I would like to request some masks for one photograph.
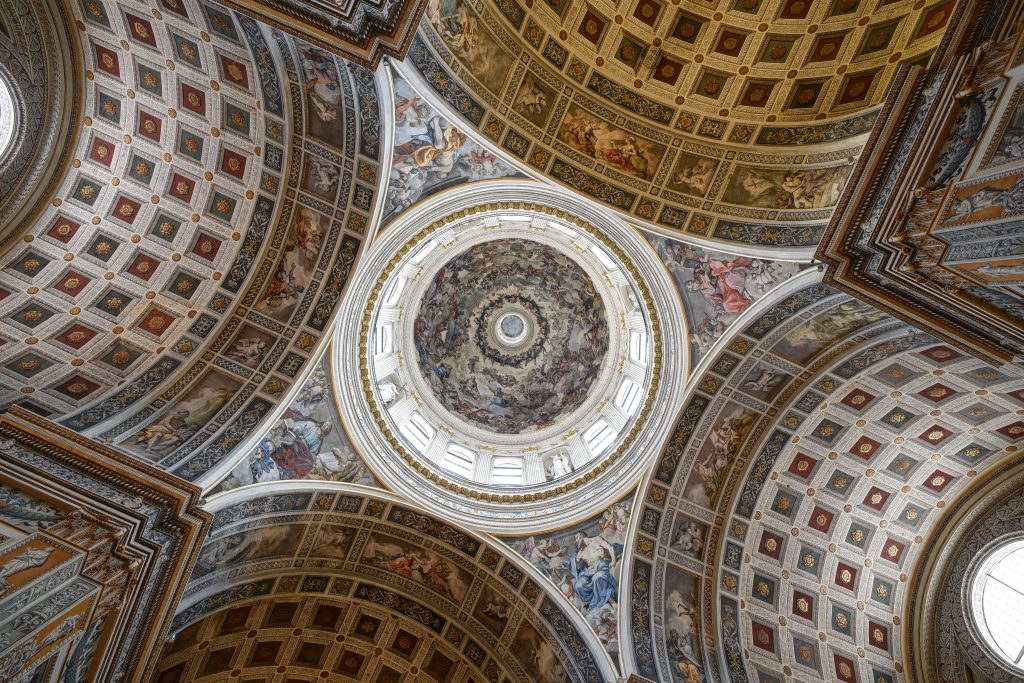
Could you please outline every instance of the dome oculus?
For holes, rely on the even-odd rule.
[[[11,86],[7,79],[0,75],[0,162],[4,159],[10,151],[17,127],[18,119],[17,111]]]
[[[519,434],[547,427],[582,406],[600,372],[610,344],[604,302],[586,273],[575,261],[551,247],[528,239],[499,239],[473,246],[441,267],[421,299],[414,326],[414,339],[419,369],[438,402],[453,415],[500,434]]]
[[[1017,539],[998,543],[981,563],[973,580],[970,612],[986,643],[1005,665],[1018,672],[1024,672],[1024,540]]]

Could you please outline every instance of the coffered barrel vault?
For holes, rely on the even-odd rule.
[[[536,172],[646,223],[724,242],[806,250],[817,244],[900,63],[926,63],[954,12],[955,2],[739,1],[664,3],[659,0],[636,0],[627,6],[565,1],[511,2],[444,2],[429,6],[406,62],[463,122]]]
[[[73,7],[86,79],[81,131],[68,172],[30,233],[8,250],[0,303],[5,317],[0,348],[2,398],[112,443],[191,480],[201,477],[262,423],[326,339],[324,334],[360,252],[374,206],[381,126],[373,74],[216,5],[186,2],[128,7],[97,0]],[[190,458],[202,449],[202,463]]]

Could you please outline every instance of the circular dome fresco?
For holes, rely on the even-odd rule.
[[[588,500],[599,502],[627,489],[642,474],[640,459],[658,450],[651,445],[668,432],[653,425],[665,411],[656,399],[682,389],[661,386],[666,332],[659,311],[674,302],[671,285],[639,235],[600,209],[572,207],[577,201],[563,196],[553,205],[548,189],[517,182],[502,185],[531,188],[514,194],[520,201],[500,202],[473,189],[433,202],[392,226],[372,249],[346,300],[337,348],[343,350],[335,365],[341,403],[355,443],[383,481],[428,505],[442,504],[488,529],[555,526],[562,515],[578,516]],[[677,316],[670,316],[669,334],[676,349],[687,348]],[[358,348],[345,330],[360,329]],[[686,376],[684,360],[673,376]]]
[[[535,432],[557,423],[585,403],[606,359],[610,337],[604,301],[587,272],[575,260],[553,247],[531,239],[503,238],[478,243],[446,261],[431,279],[419,302],[412,333],[419,370],[432,394],[453,418],[499,434],[515,435]]]

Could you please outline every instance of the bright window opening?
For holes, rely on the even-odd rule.
[[[647,361],[647,356],[648,342],[647,335],[642,333],[633,332],[630,336],[630,342],[629,347],[631,360],[642,365],[646,365]]]
[[[600,419],[585,432],[583,436],[585,442],[588,447],[595,456],[600,455],[613,441],[617,433],[604,419]]]
[[[468,479],[472,478],[475,456],[474,452],[457,444],[450,444],[447,449],[443,458],[440,464],[445,469],[455,474]]]
[[[629,379],[624,379],[618,391],[615,402],[618,407],[621,408],[626,415],[632,415],[639,405],[642,399],[642,395],[641,388]]]
[[[590,250],[606,268],[610,271],[618,270],[618,265],[603,249],[596,245],[592,245]]]
[[[523,482],[523,465],[521,460],[517,459],[503,458],[499,458],[494,461],[492,473],[492,484],[501,486],[516,485],[521,485]]]
[[[400,427],[401,432],[418,451],[424,452],[427,446],[433,438],[435,431],[419,414],[414,413],[405,424]]]
[[[407,278],[398,278],[390,285],[385,294],[382,301],[383,305],[388,306],[392,306],[396,305],[407,283]]]
[[[14,136],[17,120],[17,111],[15,105],[13,94],[8,83],[4,78],[0,77],[0,159],[6,156]]]
[[[377,326],[375,338],[376,342],[375,347],[375,354],[379,356],[384,354],[389,353],[393,350],[393,341],[391,324],[383,324]]]
[[[1024,539],[1009,542],[993,551],[988,559],[983,562],[974,580],[971,610],[982,634],[988,644],[1004,662],[1016,670],[1024,671],[1024,600]]]

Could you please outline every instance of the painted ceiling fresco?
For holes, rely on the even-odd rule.
[[[191,479],[202,478],[255,430],[290,389],[319,348],[360,252],[374,211],[381,142],[378,95],[372,73],[211,4],[178,1],[131,9],[97,0],[76,7],[88,78],[84,122],[72,166],[33,232],[6,254],[0,305],[5,320],[0,332],[0,401],[19,404]]]
[[[438,94],[464,122],[536,172],[645,222],[731,243],[808,248],[817,243],[847,180],[896,69],[902,62],[925,62],[953,13],[953,2],[769,2],[687,2],[677,7],[655,0],[639,0],[628,7],[569,1],[521,4],[509,0],[495,3],[437,3],[429,7],[402,71]]]
[[[619,626],[620,582],[623,554],[626,544],[626,536],[635,491],[611,505],[601,514],[554,532],[524,537],[508,537],[500,539],[532,565],[581,612],[609,655],[617,662],[619,651]]]
[[[627,658],[643,676],[660,681],[689,681],[699,674],[718,680],[781,681],[793,676],[819,680],[896,680],[902,665],[900,618],[905,583],[917,549],[948,500],[1003,452],[1016,450],[1024,438],[1022,375],[1020,367],[992,368],[825,286],[811,283],[819,276],[807,273],[763,303],[752,306],[737,334],[700,377],[645,488],[627,581],[631,581]],[[718,661],[729,662],[729,670],[718,670]]]
[[[394,139],[392,149],[392,157],[382,222],[386,224],[401,212],[426,197],[467,182],[522,175],[485,147],[468,137],[466,133],[438,112],[428,99],[417,93],[401,75],[394,71],[388,70],[393,86],[394,110]]]
[[[951,0],[525,0],[429,2],[407,58],[370,71],[214,3],[197,0],[83,0],[72,8],[83,55],[82,106],[69,165],[34,228],[0,259],[0,405],[19,404],[197,485],[214,520],[179,603],[156,681],[534,683],[602,683],[635,673],[657,683],[836,681],[904,683],[907,587],[924,544],[952,500],[1024,444],[1024,371],[1019,363],[993,367],[822,282],[810,254],[856,182],[855,168],[897,68],[927,62],[959,6]],[[401,398],[409,412],[443,407],[436,430],[489,453],[514,446],[533,469],[514,484],[488,476],[487,492],[467,488],[455,469],[430,473],[446,498],[387,469],[404,457],[382,414],[390,409],[383,385],[397,367],[424,384]],[[981,173],[952,184],[946,219],[955,234],[1016,213],[1021,92],[975,93],[1001,120]],[[574,479],[568,453],[544,450],[531,432],[627,403],[634,355],[658,393],[642,398],[643,429],[628,466],[598,462]],[[0,548],[17,542],[64,512],[7,485],[0,488]],[[1015,261],[972,252],[964,267],[1014,298],[1021,292]],[[564,255],[539,238],[555,218],[593,223],[587,242],[572,230]],[[373,354],[381,321],[410,331],[380,364]],[[497,232],[463,250],[455,245],[464,227]],[[991,248],[1015,247],[994,233],[981,236]],[[383,290],[402,277],[408,301]],[[656,324],[638,327],[641,300]],[[430,249],[444,266],[427,279]],[[582,442],[593,423],[565,434]]]
[[[433,678],[447,682],[453,669],[464,666],[475,680],[557,683],[574,680],[599,683],[611,676],[611,662],[605,658],[593,634],[560,593],[545,588],[545,581],[505,550],[383,494],[371,495],[367,489],[324,484],[283,488],[264,485],[219,496],[211,506],[215,519],[172,629],[178,636],[165,658],[168,681],[191,680],[177,664],[186,658],[194,668],[207,665],[186,655],[176,657],[195,639],[197,628],[205,630],[212,614],[221,629],[237,615],[244,629],[250,614],[265,613],[265,607],[245,607],[254,599],[274,596],[275,604],[304,602],[303,612],[285,606],[291,620],[304,619],[305,628],[316,629],[314,605],[329,605],[331,636],[362,654],[369,649],[358,645],[364,637],[377,644],[372,667],[400,661],[384,654],[385,638],[395,639],[400,626],[414,638],[403,657],[426,656],[431,641],[448,662],[430,655],[422,669],[450,672]],[[281,644],[268,656],[281,665],[302,650]],[[252,659],[259,647],[232,644],[232,652]],[[319,660],[321,668],[345,666],[345,657],[335,661]],[[356,680],[368,680],[365,668],[357,675],[335,671]],[[295,633],[288,627],[277,634]]]
[[[414,328],[419,370],[439,401],[449,412],[497,433],[518,433],[543,428],[580,407],[589,395],[589,389],[600,372],[609,344],[608,322],[604,302],[587,273],[575,261],[551,247],[525,239],[499,239],[477,245],[444,264],[419,302]],[[503,342],[496,315],[504,311],[518,311],[515,318],[505,317],[511,343]]]
[[[740,256],[709,250],[665,236],[643,232],[666,267],[680,295],[690,335],[691,361],[694,365],[709,352],[716,341],[726,334],[732,323],[758,299],[782,282],[798,273],[807,266],[802,264]]]
[[[330,360],[333,346],[328,346],[326,352],[303,382],[296,398],[292,401],[251,452],[242,454],[238,463],[211,492],[218,493],[250,484],[273,481],[308,479],[352,483],[370,486],[380,486],[348,439],[344,425],[338,413],[334,386],[331,379]]]

